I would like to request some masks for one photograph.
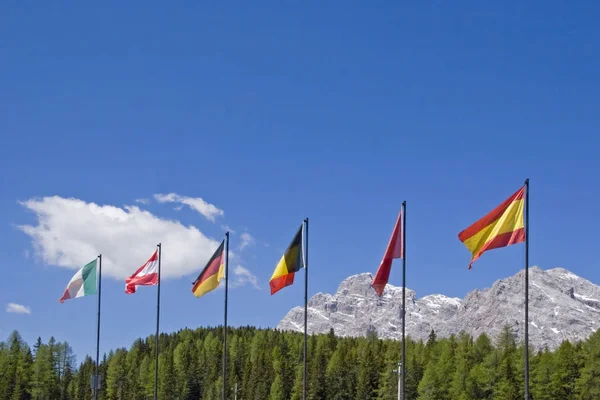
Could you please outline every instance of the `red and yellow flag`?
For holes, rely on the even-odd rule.
[[[472,253],[472,258],[469,267],[470,270],[474,262],[486,251],[511,245],[525,241],[524,220],[524,200],[525,188],[524,186],[489,213],[466,229],[459,233],[458,237]]]
[[[217,288],[222,277],[223,278],[225,274],[224,239],[210,259],[205,267],[193,283],[192,292],[194,296],[199,297]]]

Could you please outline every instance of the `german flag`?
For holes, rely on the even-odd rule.
[[[224,240],[223,240],[198,277],[193,283],[192,292],[196,297],[200,297],[205,294],[217,288],[221,279],[225,274]]]
[[[269,283],[272,295],[283,288],[294,283],[294,275],[299,269],[305,267],[304,263],[303,228],[304,224],[302,224],[275,269]]]
[[[458,237],[472,253],[472,258],[469,267],[470,270],[474,262],[486,251],[507,246],[525,241],[524,220],[524,202],[525,186],[523,186],[509,198],[485,216],[463,231],[459,233]]]

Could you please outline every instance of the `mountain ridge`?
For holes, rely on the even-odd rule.
[[[471,290],[463,299],[433,293],[418,299],[415,290],[406,289],[406,334],[414,339],[426,339],[432,329],[441,337],[447,337],[463,330],[475,337],[485,333],[495,338],[506,324],[511,328],[517,340],[522,341],[524,337],[524,269],[515,275],[495,281],[489,288]],[[600,286],[578,276],[563,268],[556,268],[545,270],[535,266],[529,269],[529,323],[530,345],[537,349],[547,348],[556,349],[563,340],[577,341],[585,339],[600,327]],[[341,282],[335,294],[318,293],[311,297],[308,303],[308,333],[327,333],[332,327],[338,336],[364,336],[374,329],[379,337],[397,339],[401,338],[401,288],[387,284],[381,299],[370,286],[372,273],[363,273],[350,276]],[[293,307],[276,327],[282,330],[303,331],[303,307]]]

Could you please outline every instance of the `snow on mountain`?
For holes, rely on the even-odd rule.
[[[490,288],[470,292],[464,299],[452,298],[439,294],[429,295],[418,299],[414,290],[406,289],[406,333],[414,339],[426,339],[432,329],[443,338],[463,330],[476,337],[485,332],[493,338],[497,337],[504,325],[510,325],[518,341],[524,339],[524,278],[522,270],[514,276],[496,281]],[[600,328],[600,287],[562,268],[544,270],[533,266],[529,272],[530,285],[529,289],[530,343],[534,348],[557,348],[563,340],[583,340]],[[373,277],[369,272],[348,277],[342,282],[334,295],[321,293],[314,295],[308,302],[308,333],[327,333],[331,327],[339,336],[365,336],[370,330],[376,330],[380,338],[401,338],[401,320],[400,315],[402,295],[401,288],[387,285],[382,297],[378,298],[370,285]],[[303,307],[294,307],[278,324],[277,329],[303,331]]]

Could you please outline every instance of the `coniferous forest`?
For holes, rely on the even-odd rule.
[[[439,339],[433,331],[426,342],[407,340],[407,400],[458,400],[477,399],[519,400],[523,399],[523,347],[517,344],[508,327],[498,338],[483,335],[475,339],[465,334]],[[361,400],[368,399],[397,399],[397,364],[400,352],[400,342],[391,340],[380,340],[373,334],[366,338],[338,338],[331,332],[326,335],[314,335],[309,338],[309,399]],[[277,400],[302,399],[302,334],[242,327],[229,329],[228,335],[228,399]],[[46,342],[39,339],[31,347],[22,340],[18,332],[13,332],[6,342],[0,343],[0,400],[40,399],[91,400],[90,379],[95,363],[89,356],[78,364],[69,345],[51,338]],[[222,327],[191,330],[186,329],[173,334],[161,334],[159,364],[159,398],[163,400],[206,399],[220,399],[222,384]],[[584,342],[565,342],[555,351],[544,350],[531,354],[531,389],[534,400],[600,400],[600,330]],[[102,378],[101,399],[152,399],[154,379],[154,336],[136,340],[129,349],[119,348],[104,355],[100,366]]]

